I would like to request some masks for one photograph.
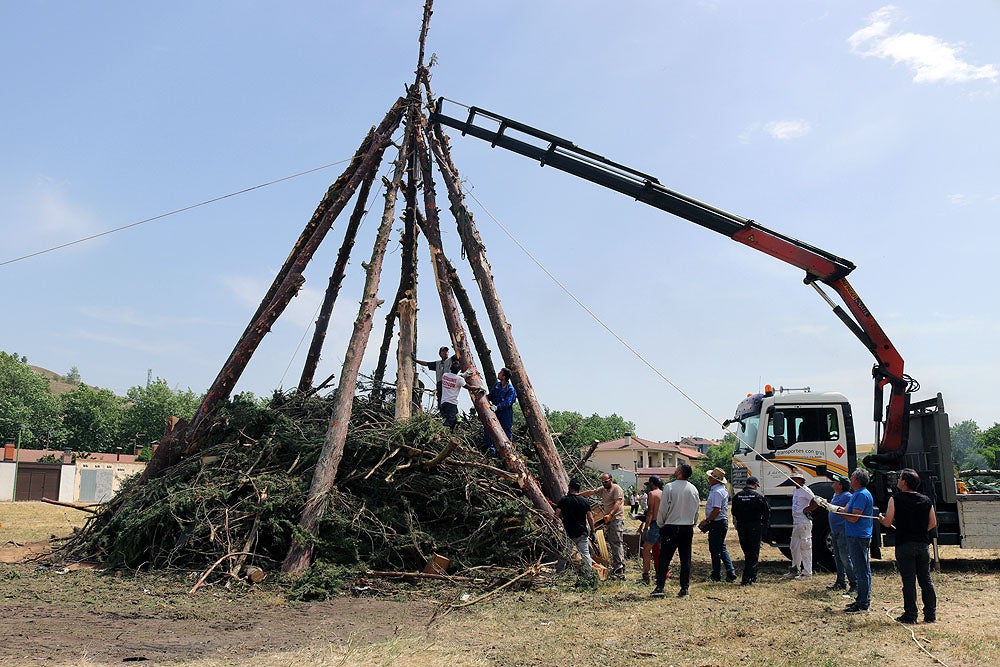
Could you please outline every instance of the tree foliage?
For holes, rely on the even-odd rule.
[[[978,445],[982,433],[976,422],[972,420],[966,420],[951,426],[950,433],[953,459],[959,470],[987,467],[986,459],[979,450]]]
[[[546,418],[551,432],[556,435],[556,440],[563,455],[580,456],[581,450],[590,446],[595,440],[602,442],[617,439],[629,433],[635,433],[635,424],[615,414],[605,417],[594,414],[584,418],[581,413],[572,411],[551,411],[546,408]]]
[[[1000,423],[995,423],[992,427],[982,432],[978,441],[978,448],[979,452],[985,460],[985,467],[993,468],[1000,467],[1000,461],[998,461],[998,454],[1000,454]]]
[[[0,352],[0,438],[17,438],[20,430],[22,446],[37,446],[40,440],[49,440],[56,439],[61,431],[59,399],[49,391],[49,381],[33,372],[17,355]]]
[[[123,399],[107,389],[93,389],[85,385],[80,385],[77,389],[61,396],[64,428],[66,432],[64,445],[76,451],[105,452],[114,452],[116,447],[122,446],[122,425],[125,411]]]
[[[127,393],[127,406],[123,419],[123,439],[129,443],[148,444],[158,441],[164,433],[167,418],[173,415],[187,420],[192,417],[200,402],[200,397],[191,390],[172,390],[164,379],[158,378],[153,382],[148,383],[145,387],[139,386],[132,387]]]

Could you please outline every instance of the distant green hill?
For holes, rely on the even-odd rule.
[[[67,381],[66,377],[47,369],[29,364],[28,367],[35,373],[50,380],[50,392],[56,395],[59,395],[73,391],[86,383],[72,383]],[[98,389],[91,386],[90,389]]]

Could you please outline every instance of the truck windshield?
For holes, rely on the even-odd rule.
[[[760,414],[744,417],[737,434],[738,440],[735,449],[735,453],[740,454],[744,454],[748,453],[755,447],[757,435],[759,427],[760,416]]]

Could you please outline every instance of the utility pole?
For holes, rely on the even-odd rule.
[[[19,423],[17,423],[18,429],[16,447],[14,477],[12,488],[12,493],[11,502],[16,501],[17,480],[19,469],[19,456],[21,441],[21,436],[24,425]]]

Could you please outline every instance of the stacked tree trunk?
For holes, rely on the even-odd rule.
[[[335,487],[356,392],[362,360],[373,327],[383,263],[396,215],[397,193],[404,199],[401,270],[399,284],[387,314],[378,363],[373,377],[371,399],[380,400],[396,321],[400,324],[396,350],[395,419],[406,420],[420,407],[419,382],[414,362],[417,339],[417,267],[419,230],[426,242],[444,322],[467,379],[466,385],[480,420],[507,472],[542,517],[553,520],[551,501],[559,499],[566,491],[567,477],[507,321],[482,240],[464,200],[457,169],[452,161],[447,138],[439,127],[431,127],[424,110],[433,106],[428,71],[423,62],[424,42],[431,13],[431,0],[426,1],[420,39],[420,53],[415,80],[405,96],[395,102],[381,123],[370,131],[345,171],[327,191],[191,421],[165,438],[146,471],[146,478],[154,478],[186,456],[195,454],[261,341],[304,283],[303,272],[339,215],[356,195],[356,200],[326,292],[298,386],[299,393],[315,392],[314,377],[370,190],[394,134],[403,127],[391,178],[383,178],[385,190],[381,220],[370,258],[363,263],[366,281],[354,328],[339,375],[329,425],[294,540],[282,567],[286,573],[301,573],[312,561],[312,542]],[[539,480],[534,477],[490,408],[487,390],[496,378],[491,352],[469,296],[443,246],[434,180],[434,162],[443,180],[461,241],[461,254],[467,257],[504,364],[510,371],[539,467]]]

